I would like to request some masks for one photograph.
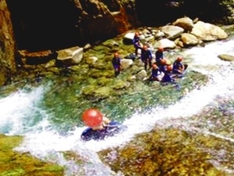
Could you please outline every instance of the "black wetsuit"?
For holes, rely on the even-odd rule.
[[[92,128],[88,128],[83,131],[81,135],[81,139],[85,141],[94,140],[102,140],[106,138],[104,137],[108,137],[113,136],[117,133],[118,133],[123,130],[127,127],[115,121],[111,121],[108,125],[103,128],[105,129],[97,130],[93,130]]]

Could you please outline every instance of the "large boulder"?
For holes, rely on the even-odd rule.
[[[188,17],[184,17],[182,18],[178,18],[173,24],[173,25],[178,26],[182,28],[186,31],[191,31],[193,27],[194,23],[193,25],[193,20]]]
[[[187,46],[195,46],[199,44],[200,42],[200,41],[197,37],[193,35],[188,33],[183,33],[185,34],[181,34],[181,40],[183,43],[184,44]]]
[[[163,33],[164,32],[167,38],[170,39],[175,39],[181,35],[184,31],[184,29],[182,27],[170,25],[165,25],[167,26],[163,26],[161,29]]]
[[[57,51],[58,55],[57,57],[57,61],[63,65],[67,66],[76,64],[80,63],[83,58],[83,48],[81,48],[77,46],[69,48],[68,48]]]
[[[228,35],[223,29],[218,26],[209,23],[201,22],[203,21],[198,21],[194,26],[191,32],[191,34],[195,35],[195,36],[203,41],[211,41],[225,39],[229,36]]]

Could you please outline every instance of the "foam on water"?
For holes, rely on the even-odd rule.
[[[0,100],[0,105],[1,109],[0,114],[1,120],[0,129],[3,133],[7,125],[8,128],[8,134],[23,134],[25,138],[24,142],[15,150],[22,151],[29,151],[35,156],[49,160],[52,159],[61,165],[65,165],[67,169],[66,174],[78,173],[82,170],[87,175],[92,175],[97,172],[105,173],[105,175],[109,175],[112,171],[100,161],[96,152],[111,147],[119,146],[123,145],[130,140],[137,134],[151,130],[157,122],[162,119],[171,118],[188,117],[196,114],[200,112],[204,106],[214,103],[217,96],[224,98],[234,98],[234,76],[233,65],[228,62],[222,61],[216,56],[219,54],[230,54],[234,55],[234,40],[224,42],[216,42],[202,48],[196,47],[185,52],[184,55],[190,55],[194,60],[190,68],[195,68],[199,65],[204,67],[203,72],[205,68],[210,65],[221,68],[205,72],[209,74],[210,80],[206,86],[199,88],[187,93],[185,97],[175,104],[170,106],[166,109],[156,107],[147,112],[142,114],[136,113],[123,122],[129,128],[124,132],[115,136],[102,141],[94,141],[84,142],[80,140],[80,135],[85,128],[86,127],[78,127],[64,136],[49,128],[51,125],[46,117],[48,115],[42,110],[38,110],[37,103],[41,101],[40,97],[42,97],[45,90],[41,87],[37,88],[31,92],[27,93],[19,91],[7,97]],[[80,167],[62,157],[61,152],[63,151],[73,151],[83,157],[89,164],[80,166]],[[33,126],[26,126],[25,122],[27,121],[30,113],[35,112],[35,110],[41,112],[45,118],[41,119],[41,121]]]
[[[170,106],[166,110],[158,107],[153,108],[149,112],[142,114],[137,113],[128,119],[124,120],[124,124],[129,127],[127,131],[114,137],[108,139],[104,141],[98,142],[94,141],[84,144],[88,148],[94,151],[99,151],[109,147],[117,146],[123,144],[131,139],[136,134],[148,131],[154,127],[158,120],[168,118],[173,118],[188,117],[196,114],[200,112],[202,108],[211,103],[213,104],[217,103],[214,100],[218,97],[225,99],[234,99],[234,70],[233,65],[229,62],[223,61],[216,57],[220,54],[227,54],[234,55],[234,39],[227,42],[222,41],[218,42],[212,43],[204,47],[195,47],[185,52],[185,55],[189,55],[194,59],[193,63],[189,66],[195,67],[198,65],[204,66],[204,70],[201,72],[205,72],[210,78],[210,80],[206,86],[195,89],[187,94],[183,99],[175,104]],[[219,68],[217,69],[206,69],[207,65],[212,65]],[[199,66],[199,72],[201,70]]]
[[[189,56],[193,58],[192,63],[189,67],[195,70],[202,72],[206,74],[210,74],[210,72],[214,71],[210,68],[216,68],[219,66],[225,65],[229,65],[231,63],[224,61],[217,57],[222,54],[234,55],[234,39],[227,41],[220,41],[214,42],[209,44],[204,47],[194,47],[184,52],[185,57],[187,57]],[[206,69],[209,68],[211,69]]]
[[[0,131],[1,133],[12,134],[22,134],[28,127],[28,123],[32,122],[34,117],[31,115],[37,112],[43,113],[43,111],[37,107],[37,103],[40,101],[44,91],[42,87],[39,87],[30,92],[26,92],[22,90],[18,90],[17,92],[13,93],[7,97],[0,99],[0,110],[1,108],[0,114],[1,120],[0,127]]]
[[[214,42],[209,44],[204,47],[194,47],[184,52],[185,55],[190,55],[194,58],[196,58],[193,61],[193,65],[204,65],[206,66],[211,64],[214,65],[222,65],[225,63],[217,57],[218,55],[222,54],[226,54],[233,55],[234,53],[234,40],[231,40],[227,41],[220,41]],[[227,64],[229,63],[227,62],[226,62]]]
[[[205,86],[194,90],[190,92],[180,101],[173,105],[172,105],[165,109],[163,108],[156,107],[152,109],[148,112],[143,114],[135,114],[130,118],[124,121],[124,125],[128,126],[128,130],[125,132],[116,136],[117,137],[110,138],[105,141],[95,142],[96,141],[90,142],[85,144],[87,148],[89,148],[95,151],[103,150],[103,149],[120,145],[130,140],[136,134],[148,131],[154,127],[160,119],[173,118],[189,117],[198,113],[207,105],[217,103],[214,101],[217,97],[225,99],[234,99],[234,81],[233,83],[234,72],[227,70],[222,72],[222,76],[218,73],[213,75],[211,81]]]

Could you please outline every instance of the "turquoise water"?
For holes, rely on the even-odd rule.
[[[176,102],[184,96],[185,87],[192,87],[195,82],[199,82],[198,80],[192,79],[196,73],[190,72],[187,77],[178,81],[179,89],[174,85],[161,86],[158,82],[150,83],[140,81],[136,81],[132,87],[129,94],[119,95],[117,100],[115,97],[97,101],[93,101],[82,96],[81,89],[85,85],[75,82],[68,84],[66,81],[67,77],[55,77],[53,79],[47,79],[33,86],[25,85],[15,94],[23,93],[26,99],[27,94],[34,96],[31,92],[36,90],[39,94],[32,98],[38,98],[29,106],[36,106],[31,109],[27,108],[28,113],[24,112],[24,118],[27,119],[27,124],[23,125],[29,127],[29,129],[45,118],[51,122],[51,128],[54,128],[61,133],[65,133],[77,126],[84,126],[80,118],[83,111],[88,108],[95,107],[101,110],[109,118],[122,122],[136,112],[143,113],[156,106],[167,107],[167,106]],[[11,128],[8,129],[4,127],[3,133],[11,133]],[[202,77],[200,76],[195,79],[199,79]],[[33,117],[26,117],[31,116]]]
[[[233,63],[222,61],[217,58],[217,54],[224,53],[228,53],[234,55],[234,40],[226,42],[215,42],[202,48],[198,47],[185,51],[184,55],[192,58],[188,72],[183,79],[178,80],[179,88],[174,85],[162,86],[157,83],[148,83],[141,81],[136,81],[132,86],[128,94],[122,94],[101,100],[84,97],[81,92],[85,85],[88,81],[81,82],[76,80],[76,75],[71,75],[55,76],[49,79],[43,79],[41,82],[32,84],[25,81],[1,88],[0,111],[1,120],[0,129],[0,133],[13,135],[20,134],[25,136],[25,140],[23,144],[17,148],[21,151],[29,151],[34,155],[44,159],[56,158],[57,163],[67,166],[67,175],[94,170],[108,176],[111,171],[97,157],[96,152],[106,148],[121,145],[127,142],[136,134],[150,130],[153,126],[158,124],[165,127],[174,123],[171,119],[177,119],[179,129],[182,125],[184,129],[198,129],[205,133],[209,132],[232,141],[234,140],[233,126],[229,125],[223,125],[222,129],[211,128],[206,120],[200,126],[201,119],[193,119],[193,123],[184,123],[178,119],[183,118],[189,119],[192,116],[200,113],[201,109],[209,107],[230,113],[226,123],[232,123],[234,118],[233,106],[234,98],[234,67]],[[124,134],[99,142],[93,141],[86,143],[80,140],[80,134],[85,128],[80,119],[82,111],[90,107],[98,107],[107,117],[121,122],[128,126],[128,130]],[[61,156],[61,152],[68,150],[74,151],[87,159],[88,166],[84,165],[80,166],[74,163],[72,165]],[[217,119],[211,119],[211,123],[215,123]],[[222,132],[227,130],[229,134]],[[220,118],[224,116],[221,113]],[[234,170],[231,167],[227,169]],[[207,82],[205,78],[209,78]]]

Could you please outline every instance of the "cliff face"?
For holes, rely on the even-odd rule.
[[[4,85],[6,82],[16,70],[14,58],[15,54],[15,44],[13,36],[13,31],[10,14],[7,7],[6,2],[3,0],[1,0],[0,3],[0,27],[1,25],[0,32],[0,85]]]
[[[107,39],[138,26],[152,26],[169,23],[180,17],[187,16],[193,19],[198,17],[203,21],[211,22],[218,21],[230,23],[234,23],[234,14],[233,10],[234,4],[234,0],[178,0],[174,1],[164,0],[149,0],[146,2],[142,0],[58,0],[37,0],[33,1],[27,0],[6,0],[11,13],[14,32],[19,49],[25,49],[34,51],[48,49],[59,49],[76,45],[80,45],[94,41]]]
[[[180,17],[187,16],[191,18],[198,18],[204,21],[213,23],[232,24],[234,23],[234,0],[176,0],[172,1],[168,0],[148,0],[147,3],[142,0],[135,0],[136,7],[139,20],[145,24],[152,25],[161,23],[170,22],[176,18]]]
[[[12,0],[7,0],[12,17],[13,26],[15,30],[15,35],[19,49],[37,50],[62,48],[70,46],[79,45],[94,41],[106,39],[114,36],[120,33],[124,32],[133,27],[136,19],[134,16],[134,3],[130,1],[123,2],[119,0],[104,0],[100,1],[96,0],[76,0],[72,1],[66,0],[44,0],[36,1],[22,0],[18,1]]]
[[[9,75],[15,72],[14,55],[16,49],[15,42],[17,45],[17,49],[25,49],[29,51],[52,50],[56,50],[77,45],[82,45],[100,40],[104,40],[115,36],[128,30],[141,26],[152,26],[169,23],[179,17],[186,16],[193,18],[197,17],[204,21],[211,22],[224,22],[228,24],[234,23],[234,0],[178,0],[174,1],[164,0],[149,0],[146,2],[142,0],[53,0],[4,0],[0,0],[0,22],[2,27],[0,31],[1,63],[1,77],[0,86],[8,79],[3,75]]]

